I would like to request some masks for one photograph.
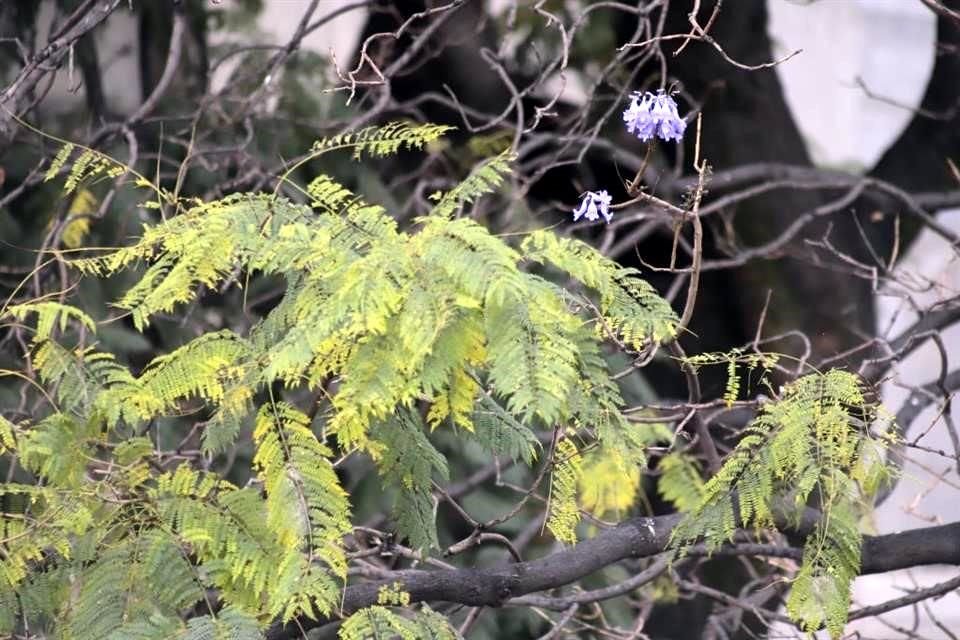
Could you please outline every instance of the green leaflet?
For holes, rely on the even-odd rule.
[[[473,202],[481,196],[493,191],[501,185],[505,175],[510,174],[510,164],[514,158],[510,151],[505,151],[480,163],[465,180],[448,192],[441,194],[434,194],[431,198],[437,200],[437,204],[431,212],[431,216],[440,217],[450,217],[461,204]]]
[[[704,495],[703,482],[697,462],[686,454],[675,452],[662,457],[658,466],[661,472],[658,484],[658,490],[665,499],[673,503],[678,510],[686,512],[696,508],[700,505]]]
[[[286,621],[298,615],[314,616],[315,607],[327,616],[337,604],[334,584],[328,573],[342,580],[346,577],[346,558],[340,542],[351,529],[347,494],[341,487],[330,460],[332,451],[322,444],[310,429],[307,416],[284,402],[265,404],[259,413],[253,436],[257,449],[253,461],[266,490],[266,525],[288,554],[282,561],[271,614],[281,616]],[[321,562],[327,569],[318,567]]]
[[[398,413],[394,419],[375,428],[372,435],[377,443],[376,456],[379,472],[386,482],[398,491],[393,515],[400,533],[408,538],[413,548],[427,550],[438,546],[432,490],[432,479],[435,472],[442,480],[447,480],[449,474],[445,458],[431,445],[424,432],[424,427],[417,414],[407,410]]]
[[[102,153],[89,148],[84,148],[75,158],[65,179],[64,193],[69,194],[76,190],[81,182],[103,175],[114,179],[127,171],[125,167]],[[71,143],[66,143],[60,149],[52,161],[44,177],[45,182],[53,180],[66,165],[77,147]]]
[[[557,443],[553,457],[547,526],[558,540],[572,544],[577,540],[575,528],[581,519],[576,499],[578,483],[582,476],[582,458],[575,444],[569,438],[563,437]]]
[[[474,435],[491,453],[521,460],[531,466],[541,448],[541,444],[533,432],[485,394],[480,400],[479,406],[472,419],[475,429]]]

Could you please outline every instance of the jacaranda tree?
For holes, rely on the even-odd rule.
[[[957,201],[949,124],[903,180],[888,161],[869,176],[809,166],[777,83],[761,0],[523,3],[423,2],[298,3],[291,40],[279,45],[259,41],[258,2],[51,1],[0,5],[0,258],[0,638],[69,640],[626,638],[735,640],[777,632],[840,638],[850,622],[912,605],[936,622],[930,603],[960,587],[957,577],[865,606],[851,588],[857,576],[960,561],[958,523],[931,522],[908,532],[876,534],[872,514],[904,476],[900,469],[916,450],[957,461],[907,429],[924,408],[948,416],[960,379],[940,331],[960,320],[953,292],[926,307],[917,301],[934,286],[897,270],[909,238],[926,228],[955,249],[960,239],[932,213]],[[301,51],[309,34],[354,11],[368,12],[351,61]],[[926,343],[937,347],[940,365],[933,381],[898,380],[913,392],[903,408],[884,408],[884,386],[901,360]],[[103,72],[129,52],[92,37],[127,33],[135,26],[141,95],[124,111],[110,95],[120,75]],[[874,331],[872,299],[898,294],[917,314],[896,337]],[[46,91],[66,79],[85,90],[78,111],[58,107]],[[955,52],[952,8],[932,0],[945,50]],[[958,89],[946,53],[931,80],[931,96]]]

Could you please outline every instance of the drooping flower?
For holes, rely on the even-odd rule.
[[[573,210],[575,222],[582,217],[589,221],[596,221],[602,215],[608,224],[612,219],[612,215],[609,210],[609,206],[612,198],[605,189],[597,192],[589,191],[584,194],[583,199],[579,207]]]
[[[634,92],[631,96],[631,105],[623,112],[623,119],[627,126],[628,132],[637,136],[640,140],[645,141],[657,136],[666,141],[674,140],[678,142],[682,139],[687,123],[679,116],[676,103],[672,97],[661,90],[657,94]]]

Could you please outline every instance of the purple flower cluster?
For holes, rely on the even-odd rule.
[[[587,191],[578,209],[574,209],[574,221],[578,220],[582,217],[589,221],[596,221],[602,215],[608,224],[612,219],[612,215],[609,210],[609,205],[611,201],[611,197],[605,189],[597,192]]]
[[[676,103],[672,97],[661,90],[657,94],[633,92],[631,104],[623,114],[623,119],[627,126],[628,132],[636,135],[641,141],[647,141],[656,136],[666,141],[674,140],[678,142],[682,139],[687,123],[679,116]]]
[[[687,124],[679,115],[675,100],[661,89],[656,94],[649,92],[632,92],[631,103],[623,113],[623,120],[629,133],[636,136],[642,141],[648,141],[657,136],[665,141],[680,142],[683,137]],[[598,220],[601,214],[608,224],[613,219],[609,209],[611,197],[606,190],[586,192],[578,208],[573,210],[575,222],[582,217],[589,221]]]

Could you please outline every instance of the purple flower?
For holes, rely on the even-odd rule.
[[[574,216],[574,222],[583,217],[590,221],[595,221],[602,215],[608,224],[612,219],[612,215],[609,210],[609,206],[611,201],[611,197],[605,189],[597,192],[588,191],[584,196],[579,208],[573,210]]]
[[[672,97],[661,90],[657,94],[633,92],[630,106],[623,112],[623,118],[629,133],[636,135],[640,140],[645,141],[657,136],[666,141],[674,140],[678,142],[682,139],[687,123],[679,116],[676,103]]]

